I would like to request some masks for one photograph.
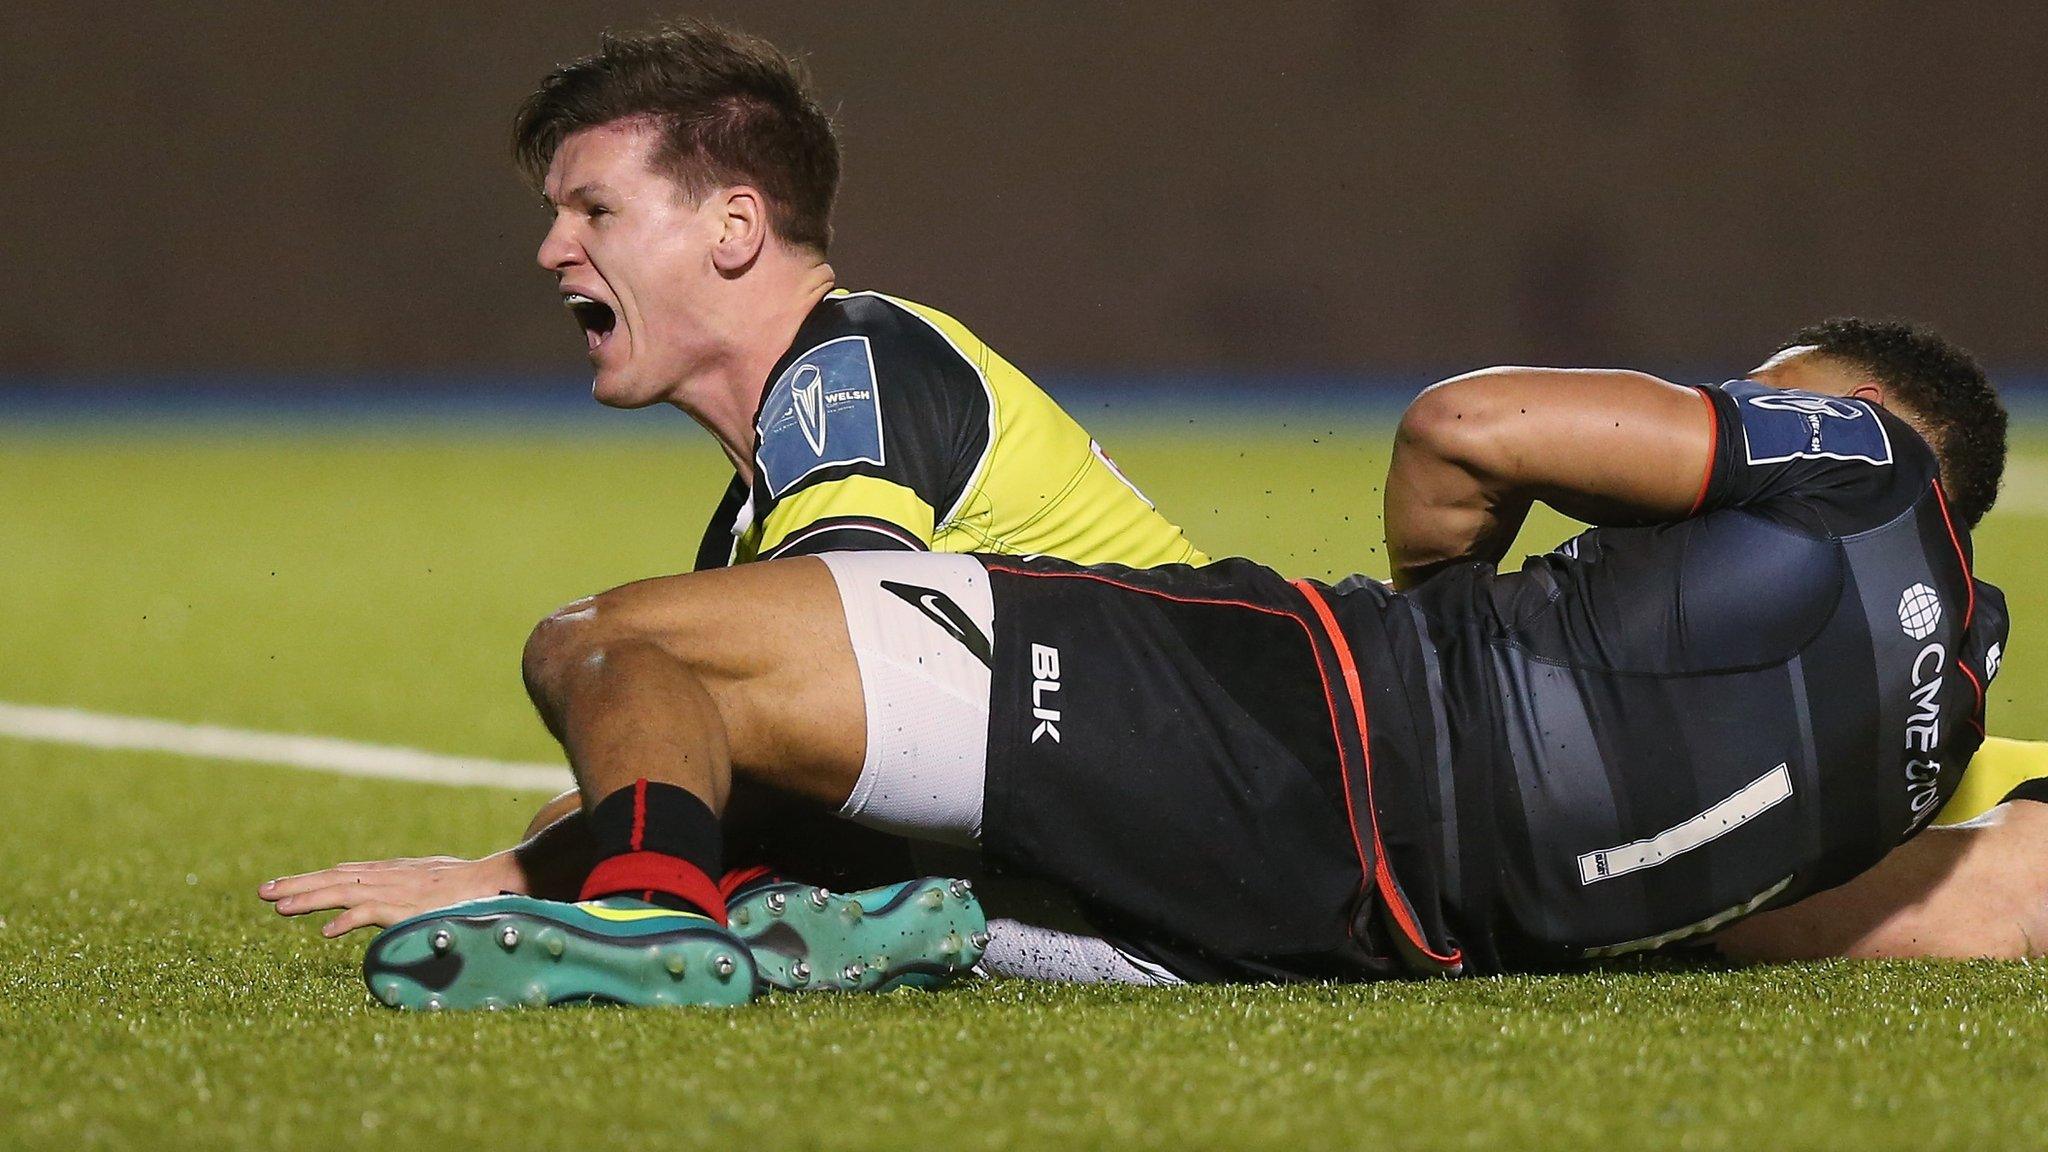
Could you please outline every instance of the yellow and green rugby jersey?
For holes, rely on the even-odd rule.
[[[951,317],[921,305],[872,292],[834,291],[816,306],[773,371],[756,419],[753,484],[735,478],[706,533],[696,562],[699,569],[777,557],[843,550],[920,550],[1049,555],[1085,564],[1116,563],[1136,567],[1207,560],[1119,471],[1090,435],[1033,382]]]

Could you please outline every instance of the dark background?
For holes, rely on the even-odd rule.
[[[19,382],[111,374],[443,373],[452,378],[581,373],[582,343],[531,259],[546,218],[506,158],[511,110],[551,65],[593,49],[598,33],[685,10],[722,17],[804,55],[842,127],[847,160],[834,260],[843,284],[902,293],[955,313],[1029,371],[1400,374],[1515,360],[1741,370],[1799,322],[1846,311],[1934,321],[2008,372],[2048,368],[2048,330],[2039,319],[2048,277],[2048,6],[2029,4],[1645,3],[1593,0],[1484,4],[1300,1],[1246,5],[859,4],[243,3],[12,6],[0,19],[0,165],[13,306],[0,310],[0,374]]]

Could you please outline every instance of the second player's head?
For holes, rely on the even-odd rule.
[[[556,69],[524,103],[515,122],[513,151],[524,175],[545,197],[555,219],[537,255],[541,265],[556,274],[566,302],[584,330],[596,377],[594,392],[603,403],[634,407],[662,400],[708,361],[747,319],[742,281],[757,267],[802,267],[822,263],[831,235],[831,213],[840,174],[835,132],[795,64],[767,42],[694,20],[646,33],[604,36],[599,52]]]
[[[1929,329],[1897,322],[1837,317],[1795,332],[1753,376],[1773,386],[1868,398],[1899,414],[1918,430],[1936,453],[1952,512],[1969,527],[1975,527],[1996,500],[2006,459],[2007,414],[1984,372],[1967,352]]]

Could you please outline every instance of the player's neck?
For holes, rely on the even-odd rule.
[[[806,317],[834,286],[835,276],[830,264],[814,259],[797,259],[778,253],[772,257],[778,265],[755,269],[760,275],[744,296],[737,298],[725,324],[719,352],[701,370],[675,390],[671,402],[712,434],[719,442],[742,480],[750,484],[753,478],[754,421],[773,366],[788,351]]]

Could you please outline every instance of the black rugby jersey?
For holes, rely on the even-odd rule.
[[[1714,413],[1716,443],[1711,471],[1694,515],[1677,523],[1592,529],[1508,575],[1477,563],[1439,574],[1412,593],[1430,628],[1450,748],[1444,828],[1447,903],[1475,969],[1552,963],[1645,950],[1707,933],[1742,916],[1849,880],[1927,824],[1952,792],[1983,735],[1984,685],[2001,658],[2007,624],[2002,594],[1971,576],[1969,535],[1947,510],[1932,450],[1898,417],[1862,400],[1783,391],[1740,380],[1701,391]]]
[[[753,485],[733,481],[705,533],[695,562],[698,570],[761,559],[853,549],[1045,554],[1085,563],[1114,562],[1138,567],[1207,560],[1122,474],[1098,444],[1039,387],[952,317],[925,306],[880,293],[834,291],[818,303],[771,372],[756,419]]]

